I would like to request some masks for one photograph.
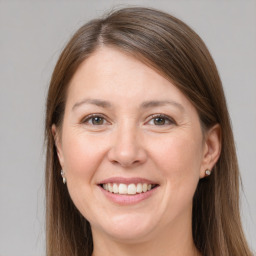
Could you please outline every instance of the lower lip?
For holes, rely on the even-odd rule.
[[[104,189],[100,186],[98,186],[106,197],[111,201],[117,204],[122,205],[129,205],[136,204],[147,199],[153,195],[157,189],[159,187],[156,187],[146,192],[138,194],[132,195],[122,195],[109,192]]]

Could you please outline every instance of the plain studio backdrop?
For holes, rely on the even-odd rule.
[[[244,189],[241,195],[243,224],[247,238],[252,249],[256,252],[256,119],[256,2],[248,0],[237,1],[233,0],[216,1],[204,0],[199,1],[193,0],[124,1],[104,0],[63,1],[13,0],[0,1],[0,155],[0,256],[38,256],[45,255],[44,190],[44,168],[45,154],[43,146],[45,101],[48,86],[53,68],[61,51],[73,32],[90,19],[95,18],[115,8],[130,6],[142,6],[153,7],[170,13],[184,21],[194,29],[206,43],[217,65],[223,84],[232,121]]]

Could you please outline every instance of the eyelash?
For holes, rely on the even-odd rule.
[[[166,115],[162,114],[155,114],[151,116],[150,115],[150,120],[146,123],[149,123],[151,121],[157,120],[155,119],[158,118],[163,119],[168,122],[168,124],[160,125],[153,124],[156,126],[164,126],[172,124],[176,125],[177,124],[174,119]]]
[[[94,126],[98,126],[106,124],[105,122],[109,123],[104,115],[100,114],[93,114],[86,116],[80,123],[87,124]],[[148,117],[151,118],[146,123],[146,124],[151,122],[149,121],[153,121],[157,119],[158,118],[162,119],[166,122],[162,125],[156,125],[155,123],[151,125],[160,126],[164,126],[173,124],[175,125],[177,124],[174,119],[166,115],[162,114],[155,114]],[[103,120],[104,124],[92,124],[93,118],[99,118]],[[165,123],[168,122],[167,124]],[[90,122],[91,120],[91,124]]]
[[[89,124],[90,120],[92,121],[94,117],[95,118],[100,118],[104,121],[102,122],[107,122],[105,116],[101,114],[93,114],[86,116],[82,121],[82,122],[80,123],[92,125],[94,126],[98,126],[92,123]]]

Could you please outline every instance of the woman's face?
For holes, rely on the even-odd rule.
[[[71,80],[67,98],[61,134],[57,132],[57,140],[58,156],[66,177],[68,190],[74,203],[81,213],[91,224],[93,236],[101,235],[127,241],[142,240],[173,230],[181,230],[185,227],[190,227],[193,195],[200,177],[204,177],[204,172],[207,168],[205,158],[207,147],[204,141],[198,115],[196,110],[186,97],[171,83],[151,68],[134,58],[113,48],[102,47],[81,64]]]

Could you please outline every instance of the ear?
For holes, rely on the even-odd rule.
[[[221,152],[221,129],[219,124],[216,124],[205,133],[204,143],[203,156],[200,173],[200,178],[202,178],[206,176],[205,172],[207,169],[212,170],[214,166],[218,160]]]
[[[53,137],[54,137],[55,145],[59,161],[62,168],[63,170],[64,166],[64,161],[62,149],[61,140],[60,132],[54,123],[51,128]]]

